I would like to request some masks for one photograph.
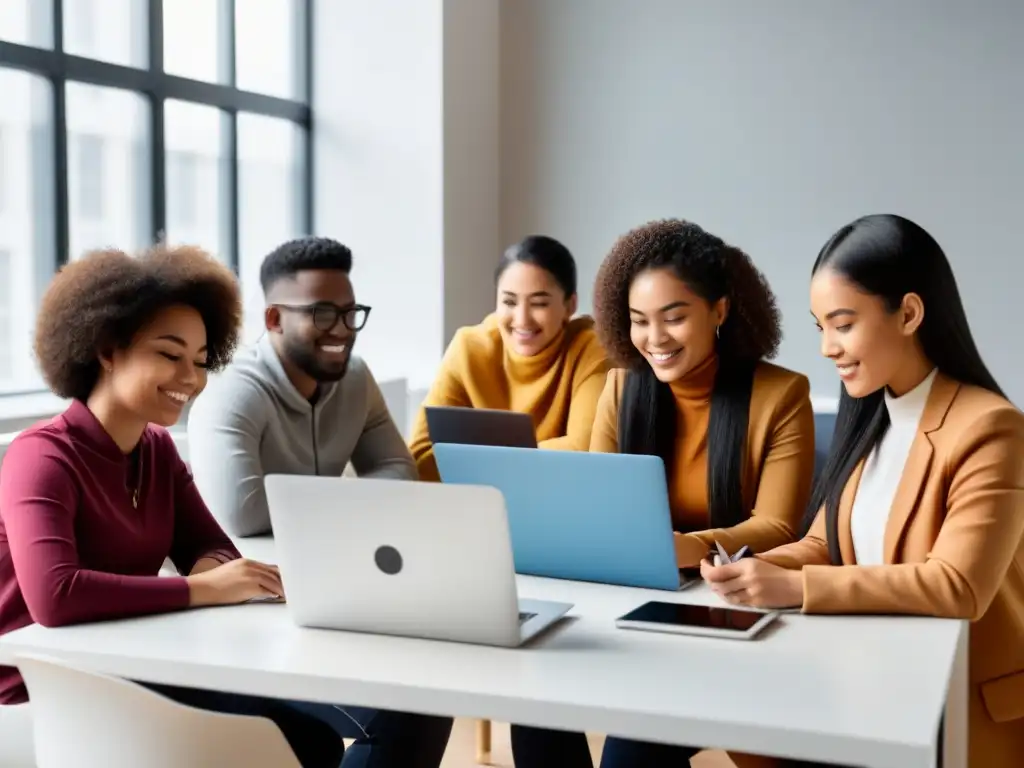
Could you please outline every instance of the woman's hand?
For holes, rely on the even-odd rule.
[[[190,606],[197,607],[202,606],[235,604],[256,598],[278,598],[283,596],[283,588],[279,572],[277,567],[241,557],[200,573],[194,573],[187,577],[190,593]]]
[[[193,567],[189,574],[190,575],[195,575],[209,571],[223,564],[220,560],[210,557],[206,557],[198,560]]]
[[[706,560],[701,562],[701,575],[715,593],[732,604],[763,608],[786,608],[803,606],[803,583],[801,571],[786,569],[751,556],[734,563],[715,565]]]

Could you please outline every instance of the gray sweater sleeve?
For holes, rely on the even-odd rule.
[[[235,379],[231,381],[219,381],[200,396],[192,406],[188,423],[188,447],[192,473],[200,493],[217,520],[230,535],[238,537],[251,536],[270,532],[271,524],[264,486],[259,444],[266,425],[267,405],[261,392],[244,380]]]
[[[360,477],[415,480],[417,476],[416,467],[409,450],[388,409],[379,387],[371,372],[366,368],[367,403],[366,420],[361,434],[356,444],[351,460],[352,465]]]

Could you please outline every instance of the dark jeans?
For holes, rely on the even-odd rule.
[[[145,683],[146,687],[185,705],[216,712],[264,717],[274,722],[282,732],[303,768],[439,768],[453,725],[452,719],[354,707],[345,707],[305,702],[291,702],[245,695]],[[342,738],[355,739],[352,747],[346,751]]]
[[[145,687],[187,706],[222,713],[264,717],[274,722],[283,734],[299,762],[302,768],[338,768],[346,751],[341,737],[329,724],[318,718],[297,709],[286,702],[266,698],[198,689],[144,683]]]
[[[515,768],[594,768],[585,734],[514,725],[511,728],[511,742]],[[636,768],[651,766],[662,768],[688,768],[690,758],[700,752],[700,748],[672,746],[634,741],[610,736],[605,741],[600,764],[601,768]]]
[[[309,702],[289,702],[297,710],[326,722],[342,737],[356,740],[345,753],[343,768],[438,768],[445,752],[453,724],[452,718],[376,710],[360,707],[327,705]]]
[[[513,725],[511,729],[511,741],[515,768],[594,768],[585,734]],[[600,768],[645,768],[650,765],[662,768],[688,768],[691,758],[704,749],[684,746],[673,746],[629,740],[611,736],[606,739],[601,757]],[[787,768],[826,768],[825,764],[789,760],[782,763]]]

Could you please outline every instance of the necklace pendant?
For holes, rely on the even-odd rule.
[[[137,490],[133,493],[132,497],[132,501],[133,507],[137,509],[138,505],[138,492]]]

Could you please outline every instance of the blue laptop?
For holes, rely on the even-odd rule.
[[[478,445],[434,444],[434,454],[443,483],[491,486],[501,490],[505,499],[516,570],[520,574],[675,591],[694,582],[682,577],[677,567],[664,466],[660,457],[651,456],[561,451]]]

